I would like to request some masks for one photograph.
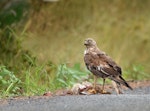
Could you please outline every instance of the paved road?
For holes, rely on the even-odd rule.
[[[136,89],[133,91],[125,91],[125,94],[119,95],[111,94],[113,95],[90,95],[62,96],[51,97],[43,98],[37,98],[39,99],[34,98],[14,100],[8,100],[3,103],[2,104],[2,100],[0,103],[1,103],[0,107],[0,111],[150,111],[150,87],[146,87],[148,88],[140,88]]]

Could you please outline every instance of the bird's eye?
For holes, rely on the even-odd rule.
[[[91,40],[88,40],[89,43],[91,43]]]

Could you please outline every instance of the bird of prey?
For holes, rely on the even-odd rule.
[[[88,70],[94,74],[94,89],[96,86],[96,81],[98,77],[99,77],[103,78],[103,82],[102,93],[106,91],[104,91],[105,79],[107,78],[111,79],[113,82],[114,83],[116,84],[116,88],[115,89],[118,94],[122,93],[121,90],[119,90],[121,86],[121,84],[127,87],[132,90],[132,87],[124,80],[122,76],[122,72],[121,67],[120,67],[104,52],[100,50],[97,46],[96,42],[91,38],[87,38],[84,42],[84,44],[86,47],[86,49],[84,53],[84,61],[86,66]]]

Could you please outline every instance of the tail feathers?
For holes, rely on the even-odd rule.
[[[134,89],[120,76],[116,78],[110,78],[113,80],[117,83],[120,84],[122,84],[132,90]]]

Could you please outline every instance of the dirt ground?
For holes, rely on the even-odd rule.
[[[43,95],[45,96],[49,96],[54,95],[54,96],[58,96],[62,95],[60,96],[71,95],[76,95],[80,94],[87,95],[89,94],[88,91],[88,90],[93,88],[93,87],[92,83],[91,84],[87,83],[86,84],[85,88],[83,85],[84,84],[79,84],[81,86],[78,86],[78,83],[77,84],[74,89],[75,90],[69,89],[61,89],[56,91],[52,94],[51,92],[47,92]],[[137,88],[141,88],[148,87],[150,86],[150,80],[146,80],[142,81],[128,81],[128,83],[133,89],[133,90]],[[105,84],[105,90],[109,92],[111,92],[109,94],[111,94],[112,91],[113,92],[115,92],[115,90],[112,84]],[[97,84],[97,90],[101,90],[102,86],[101,84]],[[124,90],[128,90],[128,88],[124,86],[122,86],[123,91]],[[97,94],[101,92],[96,93],[94,92],[93,92],[91,94]],[[89,86],[87,86],[87,84],[88,84],[89,85]],[[90,85],[92,85],[91,87]],[[85,93],[82,93],[83,92]]]
[[[150,80],[146,80],[142,81],[129,81],[128,83],[133,89],[134,90],[136,88],[142,87],[146,87],[150,86]],[[105,86],[106,90],[113,90],[113,86],[111,85],[107,85]],[[127,90],[127,87],[123,86],[121,87],[125,90]]]

